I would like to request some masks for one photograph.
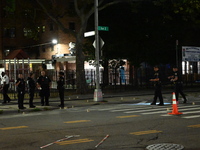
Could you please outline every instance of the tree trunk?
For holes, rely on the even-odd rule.
[[[79,34],[77,34],[76,41],[76,50],[77,48],[76,53],[76,87],[77,85],[76,90],[77,88],[76,92],[80,94],[86,94],[88,91],[88,87],[86,82],[85,73],[84,65],[85,57],[83,53],[83,43],[82,45],[83,41],[82,33],[81,30]]]

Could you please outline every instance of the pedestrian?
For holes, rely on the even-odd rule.
[[[57,87],[59,94],[61,105],[60,103],[59,107],[64,108],[64,91],[65,89],[64,84],[65,86],[64,73],[63,72],[59,72],[59,78],[57,82]]]
[[[2,72],[1,75],[1,87],[2,85],[1,89],[2,87],[3,100],[2,104],[6,104],[8,101],[8,104],[11,100],[7,93],[8,92],[9,84],[9,79],[8,74],[7,76],[5,72]]]
[[[21,109],[26,109],[26,107],[24,107],[24,101],[25,87],[25,82],[23,78],[23,76],[24,75],[20,74],[19,73],[18,78],[16,82],[17,89],[18,95],[18,108]]]
[[[173,68],[173,75],[168,77],[169,78],[172,83],[173,81],[176,98],[176,101],[178,101],[179,96],[179,92],[180,93],[184,100],[183,103],[187,103],[187,100],[185,94],[183,92],[183,83],[181,79],[180,72],[179,74],[178,68],[179,67],[175,66]]]
[[[162,94],[162,90],[161,77],[159,70],[159,67],[158,66],[154,66],[154,78],[149,80],[153,82],[154,82],[155,91],[154,94],[154,99],[152,103],[150,104],[152,105],[156,105],[157,98],[159,97],[160,103],[157,105],[162,106],[164,105]]]
[[[45,71],[41,71],[41,75],[42,76],[38,77],[37,82],[37,88],[41,91],[39,92],[41,100],[41,105],[44,106],[44,105],[49,106],[49,99],[50,93],[51,83],[51,79],[46,75]],[[45,99],[45,104],[44,102]]]
[[[35,92],[36,84],[35,80],[34,79],[34,73],[29,73],[29,77],[27,79],[28,88],[29,96],[29,106],[30,108],[34,108],[37,107],[33,105],[33,100]]]
[[[122,66],[120,66],[119,70],[120,76],[120,80],[121,82],[119,83],[125,83],[125,68]]]

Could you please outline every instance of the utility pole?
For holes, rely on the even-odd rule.
[[[95,38],[96,44],[95,42],[96,46],[95,55],[96,76],[96,88],[94,92],[94,101],[102,101],[103,97],[102,99],[102,90],[101,92],[99,81],[100,83],[99,74],[100,76],[99,67],[99,39],[98,24],[98,0],[95,0],[95,7],[94,5],[95,11]]]
[[[179,61],[178,58],[179,60],[178,55],[178,40],[176,40],[176,67],[179,67]]]

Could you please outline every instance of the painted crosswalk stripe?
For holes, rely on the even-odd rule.
[[[118,116],[115,118],[127,118],[134,117],[138,117],[140,115],[131,115],[129,116]]]
[[[73,144],[82,143],[94,141],[94,140],[86,138],[86,139],[70,140],[66,141],[56,142],[56,144],[62,145],[66,145]]]
[[[187,127],[199,128],[200,128],[200,124],[196,124],[198,125],[190,125]]]
[[[135,113],[146,112],[150,111],[151,112],[152,111],[161,110],[161,108],[156,108],[158,109],[148,109],[150,110],[145,109],[141,110],[131,111],[123,112],[126,113]]]
[[[163,131],[151,130],[147,130],[149,131],[142,131],[130,133],[130,134],[137,135],[142,135],[146,134],[159,133]]]
[[[196,118],[200,117],[200,115],[194,115],[190,116],[182,117],[183,118],[189,119],[192,118]]]
[[[124,109],[114,110],[109,111],[111,112],[117,112],[126,111],[133,110],[133,108],[126,108],[128,109]]]
[[[131,106],[132,107],[128,107],[125,105],[119,105],[121,106],[117,106],[110,108],[98,109],[98,111],[108,111],[117,110],[126,109],[130,109],[133,108],[131,109],[135,108],[133,109],[137,108],[135,109],[139,108],[143,108],[143,106],[139,106],[135,107]]]
[[[28,128],[28,126],[18,126],[14,127],[10,127],[0,128],[0,130],[8,130],[15,129]]]
[[[154,109],[156,109],[156,108],[152,108],[151,106],[138,106],[140,107],[137,106],[135,107],[133,107],[129,108],[131,107],[126,108],[122,108],[118,109],[110,110],[110,112],[119,112],[124,111],[129,113],[136,112],[151,111]],[[147,110],[148,107],[149,110]],[[158,109],[159,111],[159,108],[157,108]]]
[[[148,107],[146,108],[150,108],[147,110],[148,109],[144,109],[145,108],[147,107],[144,107],[143,108],[142,110],[138,110],[123,112],[126,113],[138,113],[145,112],[149,112],[156,111],[151,114],[162,113],[168,112],[167,111],[160,111],[162,112],[158,111],[164,109],[165,110],[166,108],[167,107],[162,107],[156,108]],[[182,106],[178,108],[188,108],[192,107],[192,109],[197,109],[200,107],[198,106]],[[150,114],[152,113],[148,113],[146,114]],[[196,107],[198,108],[193,108]]]
[[[187,114],[200,113],[200,109],[199,111],[195,111],[185,112],[184,111],[182,115]],[[164,114],[166,115],[160,115],[163,116],[172,116],[168,114]],[[181,111],[180,110],[180,112],[181,112]]]
[[[144,113],[140,113],[143,115],[154,114],[167,113],[166,109],[165,111],[160,111],[152,112]]]
[[[124,112],[125,113],[140,113],[144,115],[152,114],[156,114],[165,113],[168,111],[166,110],[161,110],[161,108],[156,108],[156,109],[142,110],[137,111],[136,109],[136,111],[132,111]],[[191,108],[179,109],[180,111],[191,110],[199,109],[199,107],[195,107],[197,108]],[[160,110],[162,111],[157,111]],[[165,107],[164,109],[166,109]],[[153,111],[155,112],[152,112]]]
[[[63,123],[77,123],[86,122],[90,122],[92,120],[78,120],[74,121],[68,121]]]

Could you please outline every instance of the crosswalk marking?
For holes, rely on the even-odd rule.
[[[131,108],[129,108],[131,107],[123,104],[121,105],[120,105],[113,107],[109,108],[111,107],[107,108],[102,108],[97,110],[100,111],[108,111],[117,110],[126,109],[137,108],[141,108],[141,109],[145,107],[143,106],[134,106],[134,108],[132,104]],[[95,108],[95,110],[96,110],[96,109]]]
[[[28,126],[17,126],[15,127],[10,127],[0,128],[0,130],[6,130],[17,129],[24,128],[28,128]]]
[[[86,122],[90,122],[92,120],[78,120],[74,121],[68,121],[63,123],[77,123]]]
[[[181,118],[184,118],[188,119],[193,118],[199,118],[200,116],[200,115],[194,115],[192,116],[186,116]]]
[[[158,109],[152,108],[154,109],[146,109],[134,111],[128,111],[123,113],[137,113],[150,111],[154,110],[152,111],[161,110],[161,108],[156,108]]]
[[[200,109],[199,111],[194,111],[186,112],[182,112],[183,114],[181,115],[187,114],[200,113]],[[163,116],[172,116],[168,114],[163,114],[165,115],[160,115]],[[180,110],[179,112],[181,112]],[[187,116],[187,118],[188,118],[188,117]]]
[[[158,111],[154,112],[142,113],[141,114],[145,115],[152,114],[156,114],[167,113],[167,110],[163,111]]]
[[[56,142],[56,144],[62,145],[66,145],[73,144],[82,143],[94,141],[94,140],[86,138],[84,139],[70,140],[66,141]]]
[[[128,118],[132,116],[136,115],[140,116],[140,114],[143,115],[153,115],[158,114],[158,115],[167,117],[168,116],[174,116],[172,115],[167,114],[172,111],[173,107],[170,105],[166,105],[159,107],[161,106],[143,105],[133,105],[123,104],[121,105],[113,106],[110,108],[96,109],[96,111],[103,111],[101,110],[108,111],[114,113],[121,113],[128,114],[132,114],[134,115],[123,116],[119,116],[116,118]],[[182,112],[181,118],[189,119],[190,118],[200,118],[200,106],[198,105],[183,105],[179,104],[178,107],[179,112]]]
[[[165,113],[167,111],[155,111],[157,112],[146,113],[142,113],[143,115],[150,114],[154,114]],[[185,109],[179,109],[180,112],[189,110],[190,111],[191,110],[195,110],[200,108],[188,108],[190,109],[187,108]],[[191,113],[193,111],[190,112],[184,112],[184,114]],[[197,113],[195,112],[200,112],[200,111],[194,111],[193,112]],[[162,114],[162,116],[163,116],[163,115]]]
[[[140,115],[131,115],[129,116],[118,116],[115,118],[127,118],[134,117],[138,117]]]
[[[130,134],[137,135],[142,135],[146,134],[159,133],[163,131],[151,130],[147,130],[149,131],[142,131],[130,133]]]
[[[123,109],[111,110],[111,112],[117,112],[124,111],[133,110],[133,108],[125,108],[127,109]]]

